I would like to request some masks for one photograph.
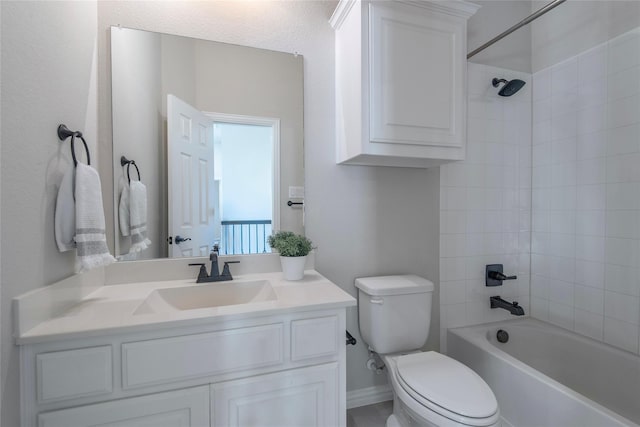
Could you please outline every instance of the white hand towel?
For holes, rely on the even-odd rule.
[[[139,181],[132,181],[130,184],[129,203],[130,217],[129,226],[130,224],[131,244],[130,253],[142,251],[152,243],[147,237],[147,195],[146,186]]]
[[[130,236],[130,194],[129,185],[125,184],[122,190],[119,203],[119,225],[122,236]]]
[[[75,189],[76,211],[76,234],[75,238],[77,247],[76,270],[80,272],[94,268],[109,265],[117,260],[110,253],[106,243],[105,222],[100,180],[98,172],[90,166],[78,162],[76,169]]]
[[[64,175],[61,182],[57,195],[55,212],[54,217],[54,226],[56,243],[60,252],[65,252],[76,248],[74,237],[76,233],[75,226],[75,209],[74,190],[75,168],[71,165]]]

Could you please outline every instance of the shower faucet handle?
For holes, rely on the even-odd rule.
[[[485,282],[486,286],[501,286],[504,280],[514,280],[518,277],[514,275],[508,276],[503,273],[503,264],[492,264],[486,265],[486,269]]]
[[[500,272],[496,271],[489,271],[488,274],[489,278],[496,280],[504,281],[505,280],[512,280],[517,279],[517,276],[513,275],[514,276],[507,276],[504,274]]]

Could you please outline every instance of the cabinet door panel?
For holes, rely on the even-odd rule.
[[[43,353],[36,355],[37,398],[39,402],[47,402],[110,393],[113,387],[112,370],[112,346],[100,346],[88,348]]]
[[[287,371],[212,385],[212,427],[272,426],[277,427],[334,426],[341,425],[339,418],[338,363],[333,363],[307,368]]]
[[[291,361],[297,361],[319,357],[329,357],[337,355],[340,343],[338,328],[338,320],[337,316],[326,316],[326,317],[295,320],[291,322]]]
[[[371,94],[370,127],[370,142],[418,145],[432,145],[439,146],[460,145],[461,120],[464,106],[463,92],[460,86],[464,72],[460,53],[463,46],[464,26],[459,23],[456,18],[423,10],[417,7],[399,4],[370,4],[370,88]]]
[[[44,413],[38,416],[38,427],[82,427],[86,426],[119,427],[204,427],[209,425],[209,390],[208,385],[194,388],[131,398]]]

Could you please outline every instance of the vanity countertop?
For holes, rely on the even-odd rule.
[[[314,270],[307,270],[303,279],[299,281],[284,281],[281,272],[242,275],[234,278],[234,281],[268,280],[277,296],[276,300],[250,304],[230,305],[161,313],[141,314],[134,313],[152,291],[159,289],[195,286],[195,280],[191,279],[145,282],[102,286],[85,296],[79,303],[24,332],[16,336],[16,343],[20,345],[63,339],[72,339],[92,337],[109,334],[135,332],[154,328],[199,325],[206,323],[250,318],[284,313],[355,306],[357,302],[354,298]]]

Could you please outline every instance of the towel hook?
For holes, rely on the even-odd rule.
[[[87,157],[87,164],[90,165],[90,153],[85,139],[80,131],[72,131],[64,124],[60,124],[57,130],[57,134],[60,140],[63,141],[71,137],[71,145],[70,143],[72,157],[75,167],[78,163],[75,153],[74,142],[75,144],[75,138],[77,137],[81,139],[84,145]]]
[[[129,185],[131,180],[130,177],[130,171],[129,169],[132,164],[135,166],[138,176],[138,180],[141,181],[141,177],[139,169],[135,161],[133,160],[128,160],[125,156],[121,156],[120,162],[122,167],[123,166],[127,165],[127,174]]]

